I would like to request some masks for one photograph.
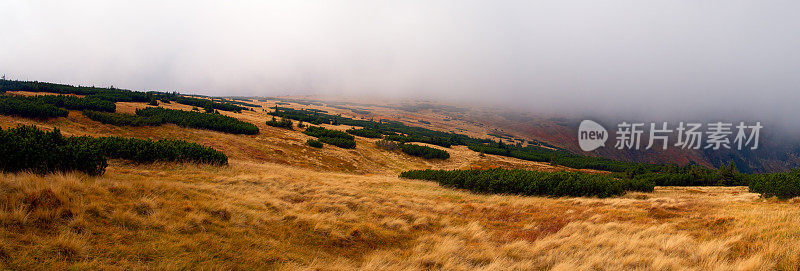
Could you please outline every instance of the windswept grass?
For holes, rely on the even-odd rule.
[[[377,175],[371,176],[318,172],[277,165],[234,161],[226,168],[168,164],[130,165],[113,163],[102,178],[70,173],[42,176],[23,174],[0,174],[0,187],[6,196],[0,198],[0,205],[1,267],[12,269],[272,269],[372,270],[477,269],[516,270],[609,268],[613,269],[732,269],[751,270],[768,269],[797,270],[800,237],[791,233],[800,231],[800,211],[790,203],[754,201],[759,197],[740,188],[660,188],[651,194],[637,193],[619,198],[548,198],[474,194],[439,187],[431,183]]]

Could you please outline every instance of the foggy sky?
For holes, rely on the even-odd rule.
[[[691,117],[742,115],[751,118],[769,118],[787,123],[800,124],[793,110],[800,94],[800,5],[795,1],[706,1],[702,0],[632,1],[194,1],[0,1],[0,72],[9,78],[116,87],[138,90],[157,90],[216,95],[259,95],[310,94],[420,98],[507,105],[513,108],[556,112]]]

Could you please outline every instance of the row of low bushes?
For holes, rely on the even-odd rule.
[[[101,100],[112,102],[137,102],[150,103],[155,106],[157,100],[167,103],[174,101],[183,104],[206,108],[227,111],[240,112],[248,108],[236,104],[259,107],[256,105],[230,101],[217,102],[206,99],[182,96],[176,92],[171,93],[161,92],[143,92],[120,89],[112,87],[107,88],[95,87],[75,86],[42,82],[35,82],[7,80],[0,80],[0,92],[11,91],[43,92],[65,94],[85,95],[86,99]],[[103,110],[99,108],[76,108],[73,110],[81,110],[88,109],[98,111],[114,112],[114,110]]]
[[[273,115],[272,119],[266,122],[266,125],[274,127],[292,129],[293,127],[293,123],[290,119],[286,118],[281,119],[283,120],[278,121]]]
[[[323,143],[321,141],[312,139],[308,139],[306,143],[308,145],[315,148],[321,148],[323,147]]]
[[[98,112],[96,111],[85,110],[82,114],[90,119],[103,123],[115,125],[120,126],[156,126],[161,125],[165,123],[164,119],[158,116],[149,117],[145,117],[137,115],[117,113]]]
[[[349,129],[345,131],[349,134],[351,134],[357,136],[368,138],[382,138],[383,134],[376,130],[365,128],[361,128],[363,129]]]
[[[237,112],[241,112],[243,110],[247,110],[247,108],[230,103],[222,103],[211,101],[213,100],[188,97],[184,97],[180,96],[175,98],[175,102],[182,104],[198,107],[205,108],[227,111]]]
[[[107,165],[106,158],[117,158],[130,160],[143,163],[159,161],[173,161],[206,163],[220,165],[227,164],[227,156],[221,152],[208,147],[180,140],[164,140],[156,141],[140,139],[113,137],[94,138],[85,136],[79,137],[64,137],[57,128],[51,131],[43,131],[34,126],[18,126],[20,127],[4,130],[0,129],[0,168],[4,172],[17,172],[26,170],[42,174],[54,172],[81,171],[91,175],[99,175],[103,173]]]
[[[270,115],[317,124],[323,124],[321,123],[336,125],[340,124],[365,128],[376,131],[385,135],[398,135],[392,138],[386,137],[386,139],[404,142],[419,142],[437,145],[444,147],[449,147],[452,145],[465,145],[469,143],[485,143],[489,140],[477,139],[464,135],[447,132],[437,131],[421,127],[411,126],[406,125],[399,121],[381,120],[376,121],[355,119],[308,110],[300,110],[276,106],[274,112],[269,112]]]
[[[254,124],[242,121],[232,117],[225,116],[220,114],[206,113],[150,107],[152,108],[136,109],[136,115],[148,118],[159,118],[164,120],[164,122],[171,123],[181,126],[186,127],[205,129],[235,134],[243,134],[254,135],[259,133],[259,129]]]
[[[91,111],[84,111],[83,114],[91,119],[102,123],[123,126],[157,126],[166,123],[172,123],[181,126],[193,128],[207,129],[217,131],[236,134],[258,134],[258,128],[253,124],[239,120],[235,118],[212,113],[206,113],[159,108],[146,108],[137,110],[135,115],[119,113],[110,113]]]
[[[322,127],[314,126],[309,126],[303,133],[310,136],[316,137],[319,141],[336,146],[342,148],[352,149],[356,147],[356,144],[354,136],[340,131],[327,129]]]
[[[564,196],[575,197],[606,197],[622,195],[627,191],[653,192],[654,184],[649,182],[637,180],[625,179],[620,180],[604,174],[593,174],[570,172],[548,172],[499,169],[485,170],[416,170],[403,172],[400,176],[404,178],[435,181],[443,186],[469,190],[474,192],[483,193],[516,194],[520,195],[560,197]]]
[[[750,175],[749,188],[750,192],[759,193],[764,197],[777,197],[781,199],[786,199],[800,196],[800,169],[795,169],[789,172],[765,174],[754,174]]]
[[[40,119],[44,119],[60,117],[65,117],[68,115],[68,111],[53,105],[41,102],[36,102],[29,100],[21,99],[11,96],[0,96],[0,114],[5,115],[9,115]]]
[[[354,149],[356,146],[356,141],[338,137],[319,137],[318,140],[324,143],[347,149]]]
[[[642,169],[647,172],[653,172],[661,170],[661,165],[612,160],[607,158],[579,155],[560,149],[553,149],[536,146],[524,146],[505,144],[501,142],[492,142],[488,143],[476,143],[468,145],[469,149],[478,152],[516,158],[524,160],[542,162],[548,162],[554,165],[560,165],[578,169],[592,169],[616,172],[623,172],[636,169]]]
[[[750,179],[750,175],[742,174],[737,174],[729,178],[713,172],[704,172],[702,173],[648,173],[634,176],[634,179],[643,180],[652,182],[658,186],[747,186]]]
[[[315,126],[309,126],[303,133],[307,135],[320,138],[321,137],[336,138],[340,138],[350,140],[355,140],[354,136],[341,131],[335,130],[327,129],[323,127]]]
[[[150,97],[153,93],[140,92],[118,89],[112,87],[107,88],[76,86],[67,85],[42,82],[28,81],[0,80],[0,91],[15,91],[42,92],[66,94],[86,95],[87,98],[92,98],[114,102],[148,102]],[[168,95],[161,92],[160,95]],[[83,108],[75,110],[83,110]]]
[[[97,110],[109,112],[115,111],[116,105],[112,102],[91,98],[83,98],[71,96],[57,95],[43,95],[39,96],[32,96],[28,97],[22,96],[0,96],[0,114],[7,115],[12,115],[31,118],[44,119],[59,117],[67,117],[68,111],[64,109],[77,110]]]
[[[428,137],[412,135],[389,134],[389,135],[384,136],[384,139],[395,141],[397,141],[401,143],[412,142],[426,143],[439,146],[448,148],[452,146],[452,144],[450,140],[446,138],[436,137]]]
[[[401,144],[400,149],[405,153],[414,156],[422,157],[426,159],[448,159],[450,156],[448,152],[430,147],[411,144]]]
[[[88,110],[108,112],[115,112],[116,106],[114,102],[92,97],[81,98],[81,97],[62,95],[38,95],[40,96],[22,97],[17,97],[20,99],[24,99],[33,102],[40,102],[49,104],[70,110]]]
[[[100,149],[107,158],[124,159],[131,160],[136,162],[145,163],[161,161],[171,161],[203,163],[217,165],[222,165],[227,164],[228,157],[220,151],[194,143],[189,142],[182,140],[161,140],[155,141],[147,139],[143,139],[116,137],[107,137],[93,138],[82,137],[81,139],[87,140],[96,147]]]

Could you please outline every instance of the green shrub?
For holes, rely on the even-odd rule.
[[[640,179],[655,183],[658,186],[744,186],[748,185],[751,175],[738,172],[735,164],[731,163],[728,165],[721,165],[718,169],[703,167],[691,164],[683,166],[671,165],[667,165],[663,166],[661,171],[655,173],[644,170],[630,170],[625,172],[626,178]]]
[[[365,128],[361,128],[363,129],[349,129],[345,131],[348,133],[357,136],[368,138],[382,138],[383,135],[378,131],[371,129]]]
[[[407,126],[401,122],[384,120],[377,121],[367,120],[360,120],[309,110],[299,110],[276,106],[274,112],[269,112],[268,114],[279,117],[308,122],[312,124],[341,124],[361,127],[377,131],[385,135],[398,134],[398,133],[405,134],[401,139],[395,141],[408,142],[419,142],[437,145],[444,147],[449,147],[452,145],[464,145],[468,142],[485,142],[487,140],[471,138],[469,136],[452,133],[437,131],[421,127]]]
[[[306,143],[308,145],[315,148],[321,148],[323,147],[323,143],[321,141],[312,139],[308,139]]]
[[[57,107],[51,104],[43,103],[44,102],[25,99],[20,99],[13,96],[0,96],[0,114],[7,115],[11,115],[31,118],[42,119],[61,117],[65,117],[68,115],[68,111]]]
[[[351,135],[340,131],[327,129],[323,127],[315,126],[309,126],[303,133],[314,137],[319,137],[340,138],[350,140],[354,140],[354,137]]]
[[[59,95],[39,95],[41,96],[25,97],[23,98],[35,101],[42,101],[40,102],[51,104],[55,106],[72,110],[88,110],[110,112],[115,112],[116,106],[114,102],[91,97],[82,98],[73,96]]]
[[[321,137],[320,136],[319,141],[336,146],[341,148],[352,149],[356,147],[356,142],[354,141],[355,140],[336,137]]]
[[[5,130],[0,129],[0,168],[4,172],[17,172],[27,170],[40,174],[55,172],[63,172],[75,170],[84,172],[90,175],[99,175],[103,173],[107,165],[106,158],[115,158],[131,160],[136,162],[145,163],[160,161],[171,161],[205,163],[217,165],[227,164],[227,156],[223,153],[212,148],[180,140],[162,140],[156,141],[132,138],[110,137],[93,138],[85,136],[77,137],[63,137],[58,129],[48,132],[40,130],[34,126],[20,126],[16,128]]]
[[[653,192],[654,184],[645,182],[626,180],[618,180],[606,174],[592,174],[572,172],[546,172],[518,170],[492,169],[490,170],[417,170],[403,172],[400,177],[412,179],[419,179],[435,181],[443,186],[469,190],[474,192],[483,193],[517,194],[522,195],[563,197],[561,196],[580,197],[606,197],[622,195],[627,191]]]
[[[135,114],[142,117],[155,118],[161,118],[166,122],[175,124],[180,126],[187,127],[205,129],[235,134],[244,134],[253,135],[258,134],[259,130],[256,126],[251,123],[241,121],[235,118],[217,114],[204,113],[193,111],[187,111],[150,107],[152,108],[137,109]]]
[[[277,121],[275,117],[273,115],[272,120],[265,122],[269,126],[283,128],[292,129],[293,127],[293,122],[289,119],[285,118],[280,121]]]
[[[111,113],[92,111],[86,110],[82,112],[84,116],[88,117],[88,118],[102,123],[115,125],[120,126],[157,126],[161,125],[165,123],[162,117],[157,116],[149,117],[145,117],[137,115],[126,114],[120,113]]]
[[[405,153],[414,156],[422,157],[426,159],[448,159],[450,156],[448,152],[430,147],[411,144],[401,144],[400,149]]]
[[[155,141],[148,139],[125,138],[119,137],[101,137],[99,138],[91,139],[96,148],[100,149],[107,158],[120,159],[124,159],[142,163],[148,163],[160,161],[173,162],[188,162],[203,163],[217,165],[222,165],[227,164],[228,159],[226,155],[218,150],[182,140],[161,140]]]
[[[110,101],[111,102],[149,102],[148,94],[144,92],[138,92],[113,88],[114,87],[106,88],[74,86],[69,85],[39,82],[4,80],[0,80],[0,90],[5,91],[47,92],[52,93],[67,94],[84,95],[88,98]],[[96,108],[78,108],[77,110],[89,109],[100,110]],[[170,94],[163,93],[159,93],[163,96]],[[108,112],[114,112],[112,110]]]
[[[176,97],[175,101],[178,103],[198,107],[205,108],[209,111],[214,109],[226,111],[240,112],[243,110],[248,109],[234,104],[214,102],[208,99],[204,99],[187,97],[180,97]]]
[[[781,199],[786,199],[800,196],[800,169],[796,169],[785,173],[755,174],[751,175],[751,179],[749,185],[749,192],[759,193],[764,197],[777,197]]]
[[[353,149],[356,145],[355,138],[351,135],[340,131],[327,129],[322,127],[314,126],[309,126],[303,133],[310,136],[317,137],[319,141],[342,148]]]
[[[84,138],[69,138],[63,137],[57,128],[48,132],[42,131],[34,126],[19,126],[19,127],[6,130],[0,130],[0,167],[5,172],[16,172],[27,170],[40,174],[55,172],[63,172],[75,170],[84,172],[91,175],[99,175],[103,173],[107,164],[102,152],[96,148]]]

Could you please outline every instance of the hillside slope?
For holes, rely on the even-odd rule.
[[[545,164],[492,155],[482,156],[461,146],[450,147],[450,160],[427,160],[376,148],[372,139],[357,138],[357,148],[350,150],[328,146],[318,150],[304,144],[309,137],[301,132],[266,126],[267,113],[256,111],[220,112],[256,124],[261,131],[259,135],[238,135],[167,125],[152,127],[121,127],[97,123],[72,110],[68,117],[42,121],[0,115],[0,127],[7,128],[22,124],[34,124],[45,129],[57,127],[65,134],[80,135],[183,139],[220,149],[230,157],[228,166],[164,163],[140,164],[124,161],[112,161],[103,176],[92,177],[79,173],[36,175],[26,173],[0,174],[0,269],[249,269],[380,270],[475,269],[500,270],[557,269],[566,270],[598,268],[617,269],[798,269],[800,240],[800,211],[790,202],[765,201],[743,188],[659,188],[653,193],[631,193],[619,198],[551,198],[477,194],[441,187],[431,182],[401,179],[396,176],[403,170],[432,168],[453,169],[496,167],[542,170],[564,170]],[[146,105],[142,103],[117,103],[118,111],[131,112]],[[172,103],[160,106],[191,111],[191,107]],[[264,102],[260,105],[270,108],[274,103]],[[325,126],[340,131],[347,127]]]

